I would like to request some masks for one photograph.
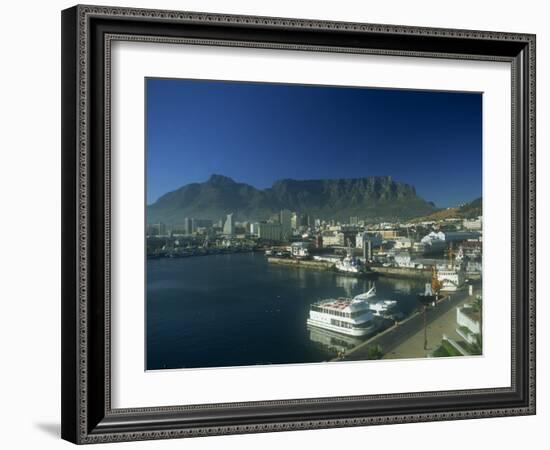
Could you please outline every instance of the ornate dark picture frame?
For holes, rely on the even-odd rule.
[[[76,6],[62,12],[62,437],[74,443],[89,443],[352,426],[535,414],[535,35],[523,34],[241,16],[89,6]],[[110,362],[110,44],[116,40],[140,40],[149,42],[248,47],[326,52],[341,52],[510,62],[512,67],[512,287],[512,385],[504,388],[343,397],[129,409],[111,408]]]

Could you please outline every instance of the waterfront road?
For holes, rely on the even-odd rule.
[[[389,328],[354,348],[338,359],[341,360],[363,360],[367,359],[368,349],[379,346],[384,354],[389,356],[396,348],[401,346],[408,341],[414,342],[420,348],[411,355],[400,355],[404,358],[411,357],[417,357],[418,352],[425,353],[423,349],[423,339],[414,339],[418,334],[423,332],[424,322],[422,312],[416,312],[411,316],[399,323]],[[438,321],[453,315],[454,308],[474,299],[469,297],[467,289],[452,293],[440,301],[433,307],[429,307],[426,313],[426,321],[428,326],[428,330],[435,325]],[[455,327],[453,318],[453,328]]]

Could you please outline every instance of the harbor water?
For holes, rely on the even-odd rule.
[[[162,369],[243,366],[265,364],[307,363],[329,361],[341,350],[347,350],[360,343],[361,339],[348,337],[317,329],[308,329],[306,322],[311,304],[322,299],[332,297],[352,297],[368,290],[373,281],[340,275],[333,272],[269,264],[262,253],[241,253],[181,258],[163,258],[147,260],[146,332],[146,365],[148,370]],[[409,279],[380,278],[375,281],[378,298],[396,300],[398,309],[405,317],[418,309],[416,295],[423,290],[423,282]]]

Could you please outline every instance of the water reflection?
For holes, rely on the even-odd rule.
[[[346,297],[352,297],[354,291],[357,287],[359,281],[357,278],[337,275],[335,277],[335,283],[338,287],[343,289]]]
[[[359,338],[345,335],[314,327],[308,327],[309,333],[309,339],[314,343],[321,347],[324,351],[332,357],[345,353],[358,345],[363,341]]]
[[[395,279],[393,285],[393,289],[397,292],[402,293],[400,294],[410,295],[411,293],[411,289],[412,285],[410,281],[408,280],[401,280]]]

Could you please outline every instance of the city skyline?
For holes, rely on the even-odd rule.
[[[151,204],[164,194],[187,184],[206,181],[215,172],[263,190],[281,179],[307,180],[312,179],[361,178],[372,176],[390,176],[394,179],[414,186],[419,196],[441,207],[449,207],[481,197],[482,145],[481,94],[316,86],[163,79],[147,79],[147,203]]]

